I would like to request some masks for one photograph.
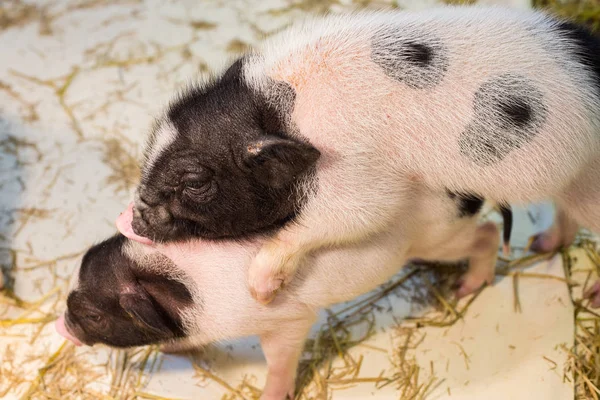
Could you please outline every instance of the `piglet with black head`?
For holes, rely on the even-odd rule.
[[[185,330],[180,312],[193,304],[192,294],[185,284],[172,276],[168,276],[169,267],[173,265],[166,257],[156,254],[142,267],[138,261],[127,256],[125,246],[129,240],[120,233],[91,248],[84,256],[79,271],[78,284],[70,293],[67,299],[67,311],[57,322],[56,326],[59,333],[79,345],[83,344],[90,345],[101,343],[116,347],[129,347],[167,341],[185,336]]]
[[[147,147],[141,183],[136,192],[133,227],[136,233],[159,241],[185,239],[190,237],[217,238],[242,237],[279,228],[293,218],[301,203],[296,187],[311,170],[319,157],[319,151],[303,140],[291,135],[287,125],[285,113],[273,106],[263,94],[251,88],[242,76],[243,60],[238,60],[218,80],[202,87],[190,88],[171,104],[164,117],[157,121]],[[282,101],[292,105],[294,94],[291,88],[282,86],[280,91],[283,95]]]

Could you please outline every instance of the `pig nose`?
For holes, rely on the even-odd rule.
[[[75,345],[77,346],[81,346],[82,344],[80,340],[79,340],[69,332],[66,326],[64,314],[62,314],[57,320],[55,323],[55,328],[56,330],[61,336],[70,341]]]
[[[149,205],[144,201],[143,200],[140,193],[143,189],[143,187],[139,187],[135,192],[134,197],[135,211],[140,212],[141,212],[149,208]]]

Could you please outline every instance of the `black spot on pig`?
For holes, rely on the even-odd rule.
[[[481,197],[471,193],[453,192],[447,189],[446,188],[447,195],[457,203],[458,212],[458,216],[462,218],[467,217],[471,217],[479,213],[485,200]]]
[[[600,95],[600,37],[593,34],[590,30],[585,27],[569,21],[560,21],[556,27],[560,35],[561,35],[576,45],[571,49],[574,56],[593,73],[593,79],[597,90]]]
[[[406,49],[405,52],[407,61],[424,68],[431,64],[433,60],[434,52],[432,48],[426,45],[419,43],[413,43],[409,42],[405,45]]]
[[[394,31],[395,27],[381,32],[372,39],[371,57],[373,61],[381,67],[386,75],[393,79],[400,81],[412,88],[419,89],[429,88],[440,83],[444,76],[448,67],[448,61],[447,52],[441,41],[433,38],[408,40],[402,38],[403,33]]]
[[[295,92],[288,84],[269,82],[264,92],[248,86],[243,75],[244,59],[235,62],[222,76],[206,86],[192,88],[178,98],[169,108],[166,119],[176,130],[176,139],[157,156],[155,162],[144,165],[142,180],[137,192],[132,227],[137,234],[158,241],[183,240],[192,237],[216,239],[242,238],[275,231],[294,219],[306,198],[300,187],[303,181],[311,178],[320,152],[305,140],[293,134],[295,128],[290,125],[290,116],[294,106]]]
[[[518,127],[523,127],[527,125],[531,120],[532,116],[532,110],[530,105],[526,103],[523,99],[516,97],[518,98],[512,98],[504,99],[500,100],[498,105],[500,112],[506,116],[508,121]]]
[[[184,310],[193,304],[192,293],[181,281],[166,275],[171,262],[164,257],[158,255],[148,259],[151,269],[143,267],[123,253],[123,246],[129,241],[123,235],[116,235],[93,247],[86,253],[82,261],[77,288],[70,293],[67,299],[67,311],[65,315],[65,324],[70,333],[87,345],[101,343],[115,347],[130,347],[162,342],[187,336],[181,315]]]
[[[474,115],[473,119],[459,138],[459,148],[461,153],[475,163],[481,166],[487,166],[502,160],[512,151],[520,148],[534,138],[547,118],[547,110],[544,104],[542,91],[530,80],[522,76],[511,74],[505,74],[489,80],[481,85],[474,95]]]

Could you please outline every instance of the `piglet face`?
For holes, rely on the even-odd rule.
[[[144,256],[144,265],[132,259],[125,247],[130,243],[123,235],[117,235],[91,248],[86,254],[83,259],[76,288],[69,293],[67,300],[67,310],[57,323],[57,331],[65,337],[77,344],[91,345],[100,343],[115,347],[129,347],[162,342],[186,336],[181,314],[193,304],[191,292],[181,279],[173,279],[161,274],[161,271],[169,271],[170,261],[158,253]]]
[[[133,228],[136,234],[157,241],[183,240],[193,237],[208,238],[233,238],[279,228],[294,216],[301,198],[296,189],[301,179],[312,170],[320,154],[313,146],[286,133],[286,110],[277,108],[256,90],[251,89],[245,82],[243,75],[243,59],[233,64],[221,78],[205,87],[190,89],[169,107],[164,118],[158,121],[147,145],[141,183],[136,190]],[[293,99],[293,91],[291,87],[286,93]]]

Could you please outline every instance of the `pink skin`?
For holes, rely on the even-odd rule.
[[[116,221],[116,225],[118,230],[125,236],[130,239],[147,245],[153,245],[152,240],[138,235],[134,232],[132,228],[133,212],[134,203],[132,201],[123,213],[120,214]]]
[[[55,323],[55,327],[57,332],[63,337],[71,342],[75,345],[77,346],[81,346],[83,344],[78,339],[69,332],[66,326],[65,321],[64,315],[61,315],[57,321]]]
[[[545,231],[533,236],[533,241],[530,247],[532,251],[540,253],[553,252],[557,251],[562,247],[569,247],[574,241],[579,228],[578,223],[568,215],[563,207],[558,206],[554,222],[552,226]]]
[[[597,280],[584,294],[584,298],[589,299],[591,303],[592,308],[596,308],[600,307],[600,280]]]

